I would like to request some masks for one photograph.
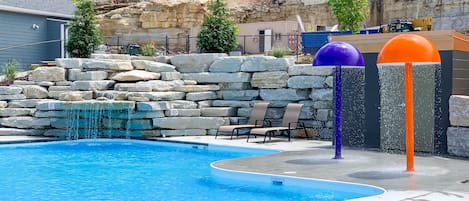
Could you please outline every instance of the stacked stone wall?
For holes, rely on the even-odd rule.
[[[448,153],[452,155],[458,156],[469,157],[469,96],[452,95],[449,102],[450,106],[449,110],[450,114],[450,119],[451,127],[449,127],[447,131],[448,147]]]
[[[91,129],[97,130],[99,135],[112,137],[128,135],[135,137],[146,137],[192,135],[214,135],[220,126],[246,121],[254,103],[260,101],[270,102],[266,117],[276,125],[280,123],[286,104],[293,102],[304,103],[300,118],[307,126],[316,128],[322,138],[331,138],[333,122],[333,89],[333,68],[313,68],[311,64],[295,65],[293,59],[264,56],[243,56],[235,57],[222,54],[202,54],[180,55],[169,57],[137,57],[126,55],[95,54],[89,59],[69,58],[56,60],[57,67],[40,67],[30,72],[27,80],[16,80],[13,85],[0,87],[0,135],[39,135],[65,137],[75,134],[70,132],[71,119],[76,119],[75,124],[83,125],[73,131],[77,133],[87,133]],[[100,117],[97,128],[91,128],[87,114],[98,111]],[[73,105],[82,104],[81,108],[75,114],[71,111]],[[117,113],[109,108],[120,107]]]

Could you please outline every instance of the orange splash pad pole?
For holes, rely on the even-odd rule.
[[[406,172],[415,172],[414,165],[414,124],[413,101],[413,87],[412,68],[412,64],[407,62],[405,64],[404,76],[405,86],[405,103],[406,125],[406,153],[407,165]]]

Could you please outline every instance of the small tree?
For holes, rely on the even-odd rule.
[[[102,38],[99,30],[97,26],[97,23],[95,7],[95,1],[91,0],[73,0],[77,7],[75,14],[70,23],[69,34],[69,38],[66,47],[67,51],[71,54],[72,57],[87,58],[93,53],[102,42]]]
[[[349,30],[355,33],[360,31],[360,23],[365,20],[368,13],[368,0],[327,0],[327,3],[331,8],[338,21],[341,30]]]
[[[210,0],[208,7],[208,11],[205,17],[200,31],[197,37],[198,37],[197,45],[199,50],[202,52],[213,53],[228,53],[233,50],[237,47],[237,37],[236,39],[237,26],[231,19],[228,12],[227,5],[223,0]]]

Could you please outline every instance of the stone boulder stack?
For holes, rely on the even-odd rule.
[[[451,127],[449,127],[447,131],[448,147],[448,153],[452,155],[458,156],[469,157],[469,96],[454,95],[450,97],[449,105],[450,105],[449,111],[450,113],[450,121]]]
[[[180,55],[168,58],[132,57],[128,55],[94,54],[90,59],[74,58],[56,59],[57,67],[40,67],[31,72],[28,81],[15,81],[13,85],[0,88],[0,130],[22,129],[20,133],[31,131],[31,135],[40,135],[69,137],[80,134],[116,137],[126,135],[134,137],[172,136],[187,135],[214,135],[219,125],[226,125],[246,120],[254,103],[260,101],[267,101],[271,103],[265,118],[273,121],[275,126],[280,122],[286,105],[291,102],[299,102],[304,104],[300,118],[307,126],[319,128],[321,137],[330,138],[333,118],[332,89],[332,68],[313,68],[309,65],[295,65],[291,58],[278,58],[267,56],[246,56],[231,57],[224,54],[200,54]],[[156,61],[168,61],[164,63]]]

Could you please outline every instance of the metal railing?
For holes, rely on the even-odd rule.
[[[197,44],[197,36],[184,35],[179,37],[157,36],[105,36],[105,44],[107,45],[110,52],[115,53],[139,54],[139,49],[141,45],[150,42],[155,45],[156,53],[160,55],[172,55],[179,54],[198,53]],[[247,55],[254,54],[264,54],[273,48],[284,48],[289,54],[296,55],[301,54],[301,35],[297,34],[287,35],[276,34],[272,35],[239,35],[237,38],[238,46],[235,50]]]
[[[58,39],[56,40],[51,40],[36,42],[23,44],[11,46],[6,47],[2,48],[0,48],[0,51],[8,50],[11,49],[24,47],[38,45],[51,43],[60,42],[63,40]]]

